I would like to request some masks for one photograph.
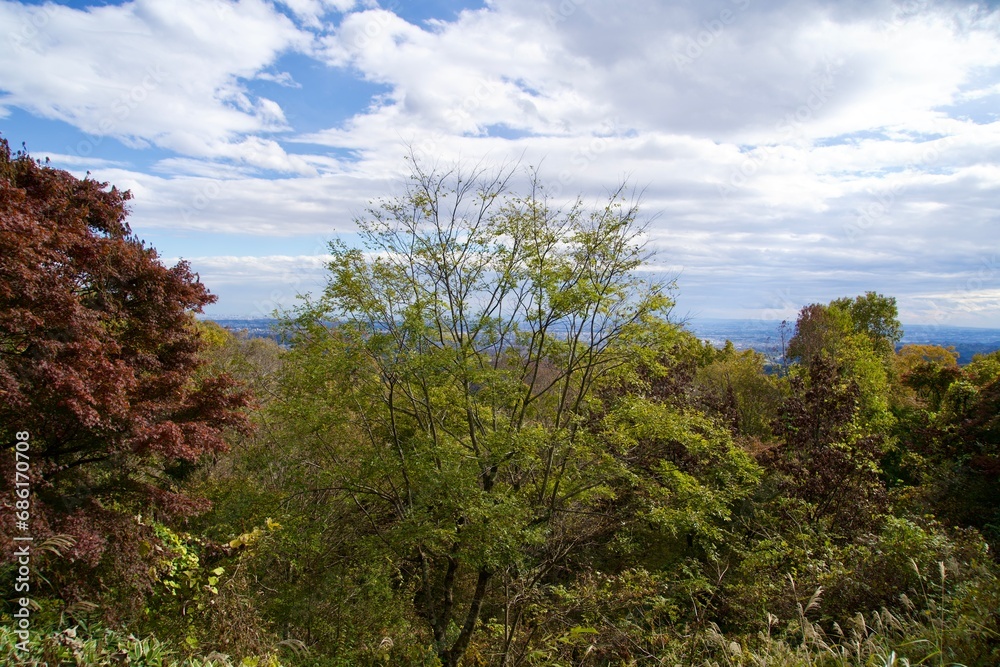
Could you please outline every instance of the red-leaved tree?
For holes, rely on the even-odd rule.
[[[0,534],[20,533],[14,521],[13,495],[15,435],[30,433],[31,516],[29,529],[36,539],[56,533],[73,535],[76,543],[67,555],[73,561],[98,565],[112,541],[143,532],[134,515],[157,513],[164,517],[196,510],[199,502],[182,494],[172,471],[226,447],[225,431],[247,429],[248,394],[227,376],[204,373],[200,352],[203,345],[192,315],[214,300],[184,261],[170,268],[162,265],[155,250],[136,238],[125,221],[130,193],[41,164],[22,153],[12,155],[7,142],[0,138],[0,441],[3,445],[0,467]],[[0,538],[0,557],[9,560],[12,540]]]

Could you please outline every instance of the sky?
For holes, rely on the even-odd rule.
[[[130,227],[170,264],[186,259],[219,301],[205,310],[210,317],[263,317],[294,305],[298,294],[322,290],[329,240],[357,243],[355,221],[372,201],[402,193],[411,152],[426,165],[518,165],[519,174],[535,167],[554,201],[598,202],[623,182],[641,191],[653,272],[677,279],[676,313],[683,318],[792,319],[802,306],[872,291],[896,297],[903,323],[1000,327],[1000,8],[997,3],[914,0],[487,0],[483,2],[452,0],[135,0],[128,2],[0,2],[0,132],[15,148],[24,143],[33,157],[132,191]]]

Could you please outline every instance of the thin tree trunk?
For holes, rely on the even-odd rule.
[[[482,604],[485,598],[488,583],[492,575],[488,569],[480,568],[478,575],[476,587],[467,615],[465,623],[453,646],[444,652],[440,656],[445,667],[458,667],[460,661],[467,649],[476,626],[478,622]]]

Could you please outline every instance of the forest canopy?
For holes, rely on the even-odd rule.
[[[0,651],[5,660],[75,664],[412,665],[634,665],[997,664],[1000,659],[1000,490],[1000,353],[982,355],[960,368],[954,350],[931,345],[902,346],[896,299],[874,292],[802,306],[785,358],[776,364],[757,351],[710,346],[672,317],[674,284],[647,270],[643,211],[629,187],[615,186],[603,202],[554,206],[539,174],[512,166],[436,169],[415,162],[401,195],[377,200],[355,220],[362,244],[332,243],[326,288],[282,316],[283,345],[234,333],[193,316],[213,298],[184,262],[168,269],[126,225],[128,193],[39,164],[3,146],[0,156],[0,426],[4,439],[0,581],[6,591]],[[16,447],[30,431],[32,568],[31,637],[18,636],[15,477]]]

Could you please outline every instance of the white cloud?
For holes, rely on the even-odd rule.
[[[321,253],[312,255],[223,256],[185,257],[204,284],[215,294],[220,296],[219,302],[207,308],[206,313],[213,317],[240,316],[271,317],[275,310],[292,308],[299,296],[307,293],[318,294],[326,283],[327,265],[333,256]],[[165,258],[163,264],[174,265],[181,258]]]
[[[906,17],[883,7],[882,17],[848,15],[837,5],[797,4],[793,7],[763,3],[735,2],[690,4],[640,3],[626,11],[609,0],[589,0],[585,3],[527,3],[516,0],[496,0],[489,10],[466,11],[454,22],[417,27],[382,9],[351,14],[323,44],[322,53],[332,65],[355,67],[369,80],[393,86],[376,115],[387,105],[416,122],[454,133],[479,134],[496,124],[540,134],[580,136],[614,120],[622,127],[645,131],[705,135],[735,143],[804,140],[872,129],[901,127],[929,131],[945,116],[935,109],[963,98],[964,87],[981,68],[1000,65],[1000,23],[996,15],[943,7]],[[787,136],[789,113],[795,136]]]
[[[142,229],[203,232],[282,237],[320,233],[353,232],[352,221],[372,192],[386,191],[387,182],[350,175],[269,179],[243,174],[224,164],[196,171],[184,163],[167,162],[162,171],[185,170],[183,175],[157,176],[126,169],[94,169],[94,178],[116,184],[119,188],[131,190],[135,198],[131,201],[133,227],[140,223]]]
[[[0,22],[17,27],[0,44],[0,89],[6,93],[1,103],[6,107],[16,106],[42,117],[64,121],[91,135],[116,137],[135,147],[153,145],[186,155],[201,157],[229,157],[258,166],[286,171],[302,171],[304,165],[287,156],[275,141],[252,136],[289,129],[283,114],[275,101],[251,97],[242,81],[254,78],[286,51],[307,49],[311,38],[263,0],[172,0],[137,0],[126,4],[77,9],[53,4],[26,6],[10,2],[0,2]]]
[[[312,277],[324,271],[333,257],[327,254],[316,255],[220,256],[190,257],[186,259],[204,275],[214,275],[220,284],[235,283],[242,283],[248,280],[265,283],[270,283],[277,280],[283,284],[293,284],[302,276]],[[181,258],[169,258],[162,261],[169,265],[179,262]]]
[[[120,162],[112,160],[100,159],[89,157],[82,157],[78,155],[69,155],[49,152],[37,154],[33,152],[32,157],[41,160],[48,160],[55,164],[60,168],[75,168],[96,169],[119,167],[125,166]]]
[[[682,268],[680,297],[714,313],[739,305],[743,314],[792,311],[805,304],[874,289],[898,296],[911,313],[920,312],[919,300],[963,293],[950,283],[977,263],[981,249],[1000,246],[996,184],[1000,176],[1000,10],[963,2],[720,0],[693,2],[582,0],[497,0],[448,20],[413,24],[369,1],[287,0],[279,10],[261,0],[172,3],[138,0],[130,4],[82,11],[51,5],[31,9],[0,1],[0,18],[15,26],[40,22],[37,38],[0,52],[0,111],[14,106],[138,145],[160,146],[178,154],[156,162],[157,175],[102,164],[98,176],[134,190],[134,225],[280,237],[353,230],[352,219],[371,198],[399,191],[407,145],[432,163],[518,160],[538,167],[556,200],[581,194],[593,201],[624,178],[644,188],[645,210],[660,214],[650,232],[664,265]],[[290,51],[310,54],[331,69],[388,88],[346,121],[304,130],[280,93],[309,96],[309,76],[277,58]],[[1000,323],[1000,306],[974,289],[963,299]],[[284,86],[266,98],[253,95],[248,82],[256,79]],[[282,173],[282,178],[262,178],[259,169]]]
[[[284,71],[277,73],[273,73],[265,72],[257,74],[255,78],[258,80],[269,81],[290,88],[301,88],[301,84],[297,83],[289,72]]]
[[[280,4],[288,8],[296,18],[309,27],[322,27],[322,18],[331,11],[343,13],[349,11],[358,3],[354,0],[281,0]]]

